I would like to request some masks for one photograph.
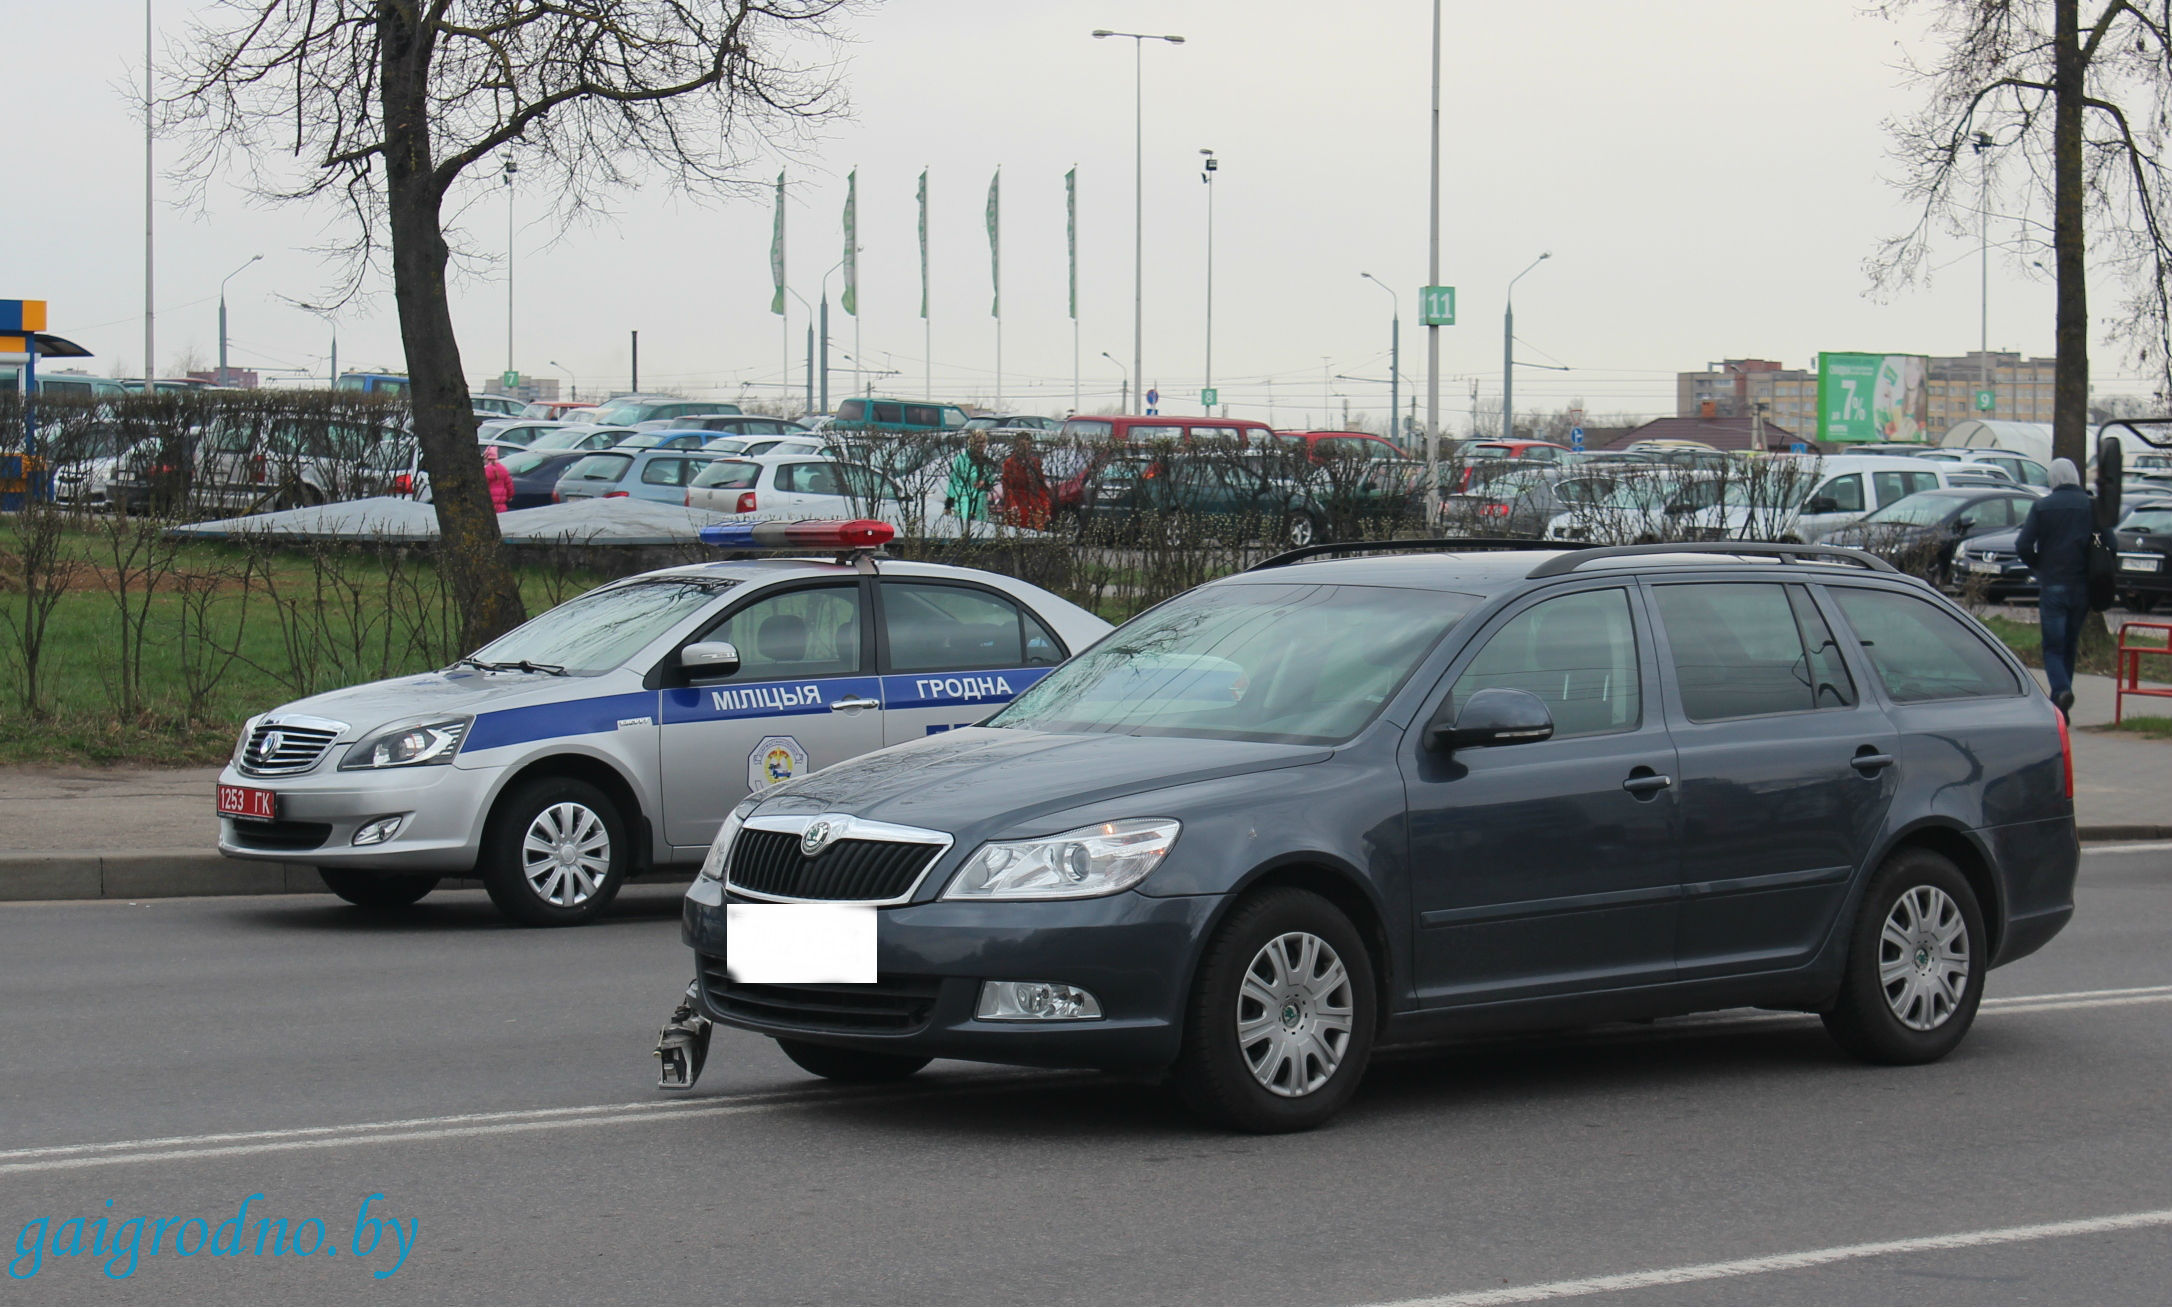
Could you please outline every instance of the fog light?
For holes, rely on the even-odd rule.
[[[1103,1016],[1098,1001],[1089,993],[1075,987],[1058,983],[1036,982],[989,981],[982,984],[975,1015],[978,1020],[1011,1021],[1064,1021],[1098,1019]]]
[[[397,815],[373,820],[360,827],[351,840],[353,846],[367,846],[381,844],[391,839],[403,824],[405,815]]]

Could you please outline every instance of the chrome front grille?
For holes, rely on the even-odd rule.
[[[345,723],[309,717],[265,718],[252,730],[242,752],[238,768],[246,774],[261,776],[294,774],[307,771],[316,766],[339,735],[348,729]]]
[[[725,865],[727,887],[747,898],[793,902],[892,904],[908,902],[925,873],[952,842],[946,833],[873,822],[838,814],[752,817],[734,839]]]

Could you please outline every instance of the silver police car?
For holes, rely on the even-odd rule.
[[[667,568],[608,584],[548,611],[447,669],[310,696],[249,720],[217,787],[221,853],[237,858],[314,864],[331,890],[355,904],[385,908],[416,902],[447,875],[479,875],[499,909],[520,923],[563,926],[596,917],[633,872],[700,864],[721,822],[747,794],[882,747],[976,722],[1111,629],[1104,620],[1038,587],[1006,576],[959,567],[869,559],[756,559]]]

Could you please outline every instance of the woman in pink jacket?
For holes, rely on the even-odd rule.
[[[512,475],[500,460],[496,447],[486,447],[483,452],[485,478],[495,511],[499,513],[506,512],[514,492]]]

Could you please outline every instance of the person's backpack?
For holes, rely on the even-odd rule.
[[[2112,607],[2116,597],[2118,566],[2117,550],[2109,543],[2105,530],[2092,531],[2087,547],[2086,566],[2086,586],[2089,606],[2093,611],[2102,612]]]

